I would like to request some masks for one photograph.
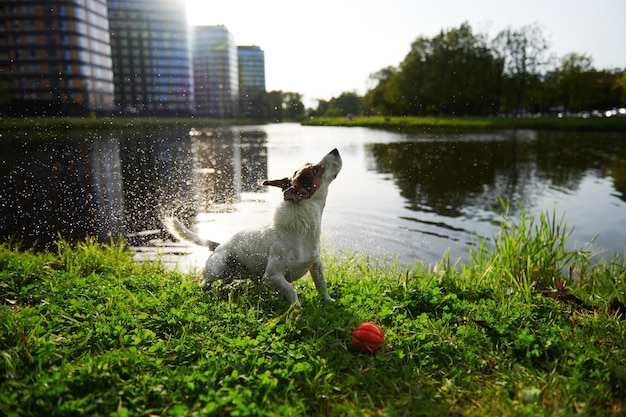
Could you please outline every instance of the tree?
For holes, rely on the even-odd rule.
[[[364,107],[371,113],[389,115],[492,115],[526,109],[534,112],[543,111],[555,106],[566,106],[575,111],[619,107],[626,103],[626,71],[596,71],[591,65],[591,58],[583,54],[569,54],[549,73],[548,68],[555,62],[548,49],[548,42],[542,33],[542,29],[535,24],[523,26],[519,29],[506,29],[490,40],[485,34],[475,34],[468,23],[463,23],[460,27],[444,31],[431,38],[419,37],[412,43],[410,51],[398,67],[387,67],[369,76],[373,85],[364,96]]]
[[[375,114],[381,114],[394,113],[391,109],[391,103],[385,98],[385,93],[389,86],[390,81],[398,71],[395,67],[390,66],[380,70],[377,72],[370,75],[369,79],[374,85],[366,94],[363,100],[364,105],[369,112]]]
[[[619,75],[618,75],[616,79],[613,87],[618,93],[619,94],[620,106],[626,106],[626,71],[624,71]]]
[[[591,58],[585,55],[580,55],[575,53],[571,53],[562,58],[560,67],[555,72],[560,100],[564,108],[568,110],[577,111],[588,109],[590,96],[592,92],[593,87],[589,82],[593,83],[589,76],[591,71],[593,70]]]
[[[328,102],[321,101],[318,105],[318,111],[317,113],[327,117],[341,117],[349,115],[356,115],[361,113],[362,107],[362,99],[356,92],[344,92],[338,97],[334,97]],[[325,107],[322,113],[320,107]]]
[[[285,118],[292,120],[300,120],[304,117],[305,113],[305,109],[304,105],[302,101],[302,96],[300,93],[290,92],[284,92],[283,95],[283,105]]]
[[[592,70],[588,75],[591,88],[589,109],[611,109],[619,106],[624,103],[621,99],[621,91],[615,87],[622,74],[621,71],[611,70]]]
[[[549,45],[543,34],[542,29],[536,24],[523,26],[517,31],[510,28],[504,30],[498,34],[494,41],[494,50],[503,61],[505,73],[513,83],[514,93],[515,91],[513,106],[515,110],[520,110],[523,104],[525,91],[532,80],[537,78],[540,74],[541,69],[549,63],[549,59],[547,55]]]
[[[330,105],[329,100],[317,99],[317,108],[315,109],[309,109],[309,112],[310,116],[317,117],[324,117]]]
[[[503,64],[488,47],[486,35],[475,35],[469,23],[463,23],[459,28],[443,31],[432,39],[420,37],[413,43],[410,51],[402,62],[398,71],[384,70],[374,75],[380,80],[377,86],[366,95],[366,103],[370,108],[379,109],[383,107],[392,114],[415,115],[435,114],[446,115],[490,114],[496,112],[497,90],[502,73]]]
[[[268,92],[266,98],[268,115],[273,121],[280,122],[286,119],[291,120],[299,120],[303,118],[305,114],[304,104],[302,102],[302,96],[300,93],[292,92],[284,92],[279,90]]]
[[[278,122],[282,121],[284,117],[283,100],[283,91],[271,91],[267,93],[267,114],[273,121]]]
[[[578,112],[587,110],[608,109],[620,106],[623,102],[620,97],[622,92],[619,86],[619,81],[623,74],[619,71],[596,70],[592,65],[592,58],[584,54],[570,53],[562,58],[559,66],[547,76],[542,86],[544,90],[550,91],[550,106],[563,107],[570,112]]]
[[[248,87],[240,89],[240,97],[239,101],[240,109],[240,117],[252,119],[266,119],[268,116],[267,92],[262,88],[256,87]]]

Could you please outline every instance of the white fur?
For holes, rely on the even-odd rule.
[[[304,199],[297,203],[292,201],[282,201],[275,211],[273,223],[261,229],[238,232],[227,242],[219,245],[201,238],[187,229],[177,219],[165,219],[164,224],[173,235],[182,240],[188,240],[201,245],[207,245],[214,251],[208,259],[204,271],[204,280],[202,285],[206,286],[218,279],[228,282],[234,279],[250,278],[263,280],[266,284],[283,295],[290,303],[300,305],[296,291],[290,283],[310,272],[317,289],[324,299],[332,300],[327,290],[320,254],[321,221],[329,186],[341,169],[342,163],[339,153],[334,149],[318,163],[325,166],[321,184],[309,199]]]

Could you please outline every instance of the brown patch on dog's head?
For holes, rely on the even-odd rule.
[[[315,192],[319,189],[322,183],[322,178],[326,167],[322,164],[314,164],[307,163],[293,174],[293,176],[277,180],[266,180],[263,185],[275,186],[281,188],[283,191],[284,200],[298,203],[302,200],[311,198]]]

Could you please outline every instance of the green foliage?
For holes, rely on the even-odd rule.
[[[136,132],[138,128],[148,131],[170,128],[180,128],[185,129],[198,128],[214,128],[227,125],[259,124],[258,120],[230,120],[199,118],[190,119],[180,118],[158,118],[148,117],[144,118],[114,117],[88,118],[72,117],[2,117],[0,121],[0,129],[5,133],[0,140],[23,139],[33,140],[41,138],[49,141],[51,131],[61,133],[59,140],[69,139],[74,140],[78,137],[84,139],[85,130],[91,133],[98,132],[114,131],[117,133],[125,131]]]
[[[369,110],[376,114],[396,116],[484,116],[500,114],[547,113],[554,107],[563,108],[567,111],[592,111],[624,106],[623,70],[597,70],[592,67],[590,59],[574,54],[564,57],[560,65],[553,65],[549,52],[549,43],[540,27],[535,24],[522,26],[518,29],[506,28],[491,39],[486,33],[476,33],[466,21],[458,27],[444,30],[432,38],[421,36],[414,41],[409,52],[397,68],[384,68],[370,77],[377,84],[365,94],[364,100]]]
[[[554,117],[520,118],[462,117],[458,118],[448,117],[359,117],[349,120],[344,117],[339,118],[315,118],[301,122],[301,124],[319,126],[358,126],[387,129],[398,131],[431,132],[451,132],[455,133],[471,131],[489,131],[507,129],[521,129],[575,131],[610,131],[621,132],[626,131],[626,118],[617,117],[607,118],[567,118],[559,119]]]
[[[509,219],[503,214],[501,234],[480,242],[468,265],[452,263],[445,255],[435,267],[418,263],[408,269],[391,261],[381,264],[360,256],[325,254],[326,273],[335,303],[322,302],[308,277],[295,283],[304,307],[295,310],[266,288],[245,281],[204,292],[186,275],[163,270],[159,264],[135,264],[131,253],[119,245],[99,245],[93,241],[71,245],[61,240],[55,253],[36,253],[8,244],[0,245],[0,413],[4,415],[108,415],[112,416],[183,415],[537,415],[621,414],[626,393],[626,328],[622,310],[610,307],[626,296],[626,267],[620,259],[590,263],[588,252],[567,252],[563,250],[567,232],[564,222],[550,217]],[[386,342],[377,356],[356,353],[351,346],[351,330],[364,321],[375,321],[385,330]],[[567,300],[551,297],[557,276],[566,281],[555,293],[568,295]]]
[[[528,218],[525,208],[521,208],[520,220],[516,223],[507,216],[508,210],[507,204],[501,201],[505,212],[501,217],[500,234],[495,240],[493,249],[484,245],[480,246],[479,251],[470,253],[475,258],[471,265],[484,265],[486,273],[492,273],[503,274],[498,278],[502,284],[515,287],[518,292],[525,294],[528,300],[534,291],[548,289],[557,287],[557,282],[565,275],[563,269],[572,265],[572,262],[584,257],[587,253],[579,251],[567,251],[565,247],[569,235],[563,221],[557,221],[555,212],[549,217],[544,211],[540,214],[537,222],[532,218]],[[492,266],[498,266],[497,272]]]
[[[313,117],[344,117],[351,115],[350,117],[361,114],[363,110],[362,107],[362,98],[353,92],[344,92],[338,97],[333,97],[330,101],[318,100],[318,105],[317,110],[311,111],[309,115]]]
[[[499,109],[493,107],[497,104],[498,82],[502,75],[502,64],[488,47],[484,37],[474,34],[469,24],[464,23],[459,28],[443,32],[431,39],[419,38],[413,44],[411,50],[400,66],[397,83],[392,85],[397,89],[395,96],[398,104],[402,103],[401,114],[422,115],[444,115],[495,114]],[[442,64],[446,68],[442,72]]]
[[[268,115],[271,121],[276,122],[299,120],[303,118],[305,113],[305,108],[302,102],[302,94],[294,92],[272,91],[267,94]]]

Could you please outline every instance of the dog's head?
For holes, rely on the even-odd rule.
[[[325,188],[334,180],[341,169],[342,165],[342,161],[337,149],[334,149],[325,156],[319,163],[315,164],[307,163],[295,172],[292,176],[277,180],[270,180],[264,181],[263,185],[275,186],[281,188],[283,192],[284,200],[297,203],[303,200],[311,198],[318,191]]]

